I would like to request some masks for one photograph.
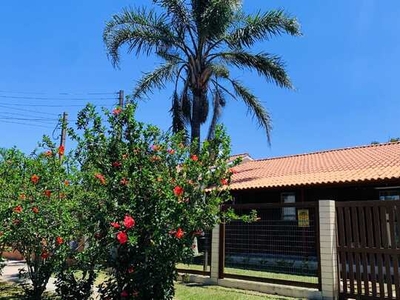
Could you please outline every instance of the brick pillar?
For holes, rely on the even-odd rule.
[[[336,236],[336,214],[335,201],[331,200],[319,200],[319,218],[320,240],[320,254],[322,295],[323,299],[334,300],[338,299],[339,288],[338,287],[337,253]]]
[[[220,239],[220,224],[216,225],[212,231],[211,244],[211,279],[214,283],[218,283],[219,271],[219,259]]]

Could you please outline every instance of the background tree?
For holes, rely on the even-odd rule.
[[[211,122],[207,138],[212,138],[227,98],[242,99],[261,127],[265,129],[268,140],[270,140],[271,122],[269,114],[260,101],[245,85],[232,77],[231,68],[255,71],[269,82],[273,82],[280,87],[292,89],[293,87],[285,69],[285,65],[280,57],[263,51],[255,53],[250,50],[256,42],[265,41],[285,33],[294,36],[300,35],[299,23],[282,10],[260,11],[252,15],[245,14],[241,8],[242,0],[152,0],[161,10],[141,8],[135,9],[124,9],[119,15],[114,15],[105,28],[103,36],[108,52],[114,66],[118,66],[120,59],[120,48],[126,44],[129,53],[150,55],[154,53],[163,60],[162,64],[152,72],[146,73],[139,81],[134,91],[134,98],[141,98],[154,88],[164,88],[167,81],[173,83],[172,106],[171,110],[173,122],[172,127],[174,132],[191,129],[190,136],[192,142],[196,139],[200,141],[200,129],[210,115],[210,105],[213,106]]]

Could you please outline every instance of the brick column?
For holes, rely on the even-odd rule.
[[[219,259],[220,239],[220,226],[218,223],[212,231],[211,246],[211,279],[214,283],[218,283],[219,271]]]
[[[335,201],[331,200],[319,200],[319,212],[320,246],[321,281],[322,293],[323,299],[334,300],[338,299],[338,291],[339,293],[338,282],[337,257],[336,232],[336,214]]]

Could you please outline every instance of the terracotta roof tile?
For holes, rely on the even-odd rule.
[[[356,147],[324,151],[305,154],[250,161],[234,168],[238,172],[233,175],[233,180],[231,186],[232,190],[256,188],[284,187],[289,186],[312,185],[335,183],[357,182],[387,179],[400,179],[400,143],[389,143],[383,144]]]

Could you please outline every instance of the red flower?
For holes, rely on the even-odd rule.
[[[60,145],[59,149],[58,147],[58,152],[59,156],[63,156],[65,152],[65,148],[64,145]]]
[[[57,237],[56,238],[56,244],[59,245],[63,244],[64,242],[63,238],[59,236]]]
[[[120,184],[123,185],[127,185],[129,182],[126,178],[122,178],[120,181]]]
[[[121,297],[128,297],[128,294],[124,289],[121,293]]]
[[[128,273],[130,274],[134,272],[134,267],[132,266],[130,266],[127,270]]]
[[[191,160],[197,162],[198,160],[198,156],[196,155],[191,155]]]
[[[126,215],[123,222],[125,227],[128,229],[129,229],[135,226],[135,221],[131,216],[127,215]]]
[[[100,182],[103,186],[104,185],[106,184],[105,178],[102,174],[98,173],[96,173],[95,176]]]
[[[35,174],[31,176],[31,181],[33,184],[37,184],[39,180],[40,179],[38,175]]]
[[[39,211],[38,207],[33,207],[32,210],[32,212],[36,214],[40,212]]]
[[[227,179],[225,178],[224,178],[220,180],[221,185],[228,185],[229,183]]]
[[[17,206],[12,210],[17,213],[21,213],[23,209],[22,208],[19,204],[18,206]]]
[[[46,197],[50,198],[51,197],[51,193],[53,193],[49,190],[45,190],[44,193]]]
[[[176,186],[173,190],[175,196],[179,197],[184,193],[184,189],[180,186]]]
[[[46,157],[51,157],[53,154],[51,150],[46,151],[44,154]]]
[[[113,228],[118,229],[120,228],[120,224],[116,222],[111,222],[110,224]]]
[[[43,259],[47,259],[50,255],[49,252],[45,251],[44,250],[41,254],[41,256]]]
[[[113,162],[112,165],[113,167],[117,168],[121,167],[122,163],[121,165],[121,162],[117,161]]]
[[[113,108],[112,114],[114,115],[118,115],[122,112],[122,108],[118,107],[114,109]]]
[[[175,233],[175,237],[179,239],[181,239],[184,235],[184,231],[180,228],[179,227]]]
[[[125,232],[121,231],[119,232],[118,232],[116,237],[120,244],[125,244],[127,242],[128,238],[127,234]]]
[[[173,149],[168,149],[167,152],[172,155],[175,154],[175,150]]]

